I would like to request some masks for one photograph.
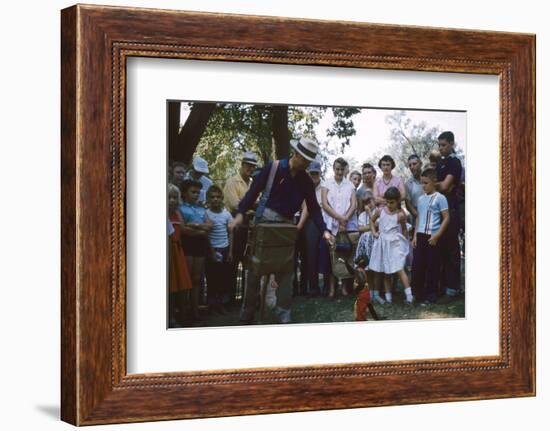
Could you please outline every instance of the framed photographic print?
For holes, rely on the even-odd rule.
[[[81,425],[527,396],[535,394],[535,39],[534,35],[79,5],[62,12],[62,420]]]

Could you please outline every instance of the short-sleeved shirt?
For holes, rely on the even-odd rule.
[[[179,209],[182,215],[184,223],[196,223],[200,224],[204,223],[206,210],[203,206],[196,205],[185,202],[180,205]]]
[[[327,199],[330,206],[338,215],[345,215],[349,209],[351,205],[352,194],[356,192],[354,187],[350,180],[344,179],[338,184],[334,178],[332,178],[323,182],[323,186],[328,190],[327,195]],[[324,212],[324,219],[328,229],[335,235],[337,234],[339,226],[339,222],[331,217],[328,213]],[[357,220],[355,212],[346,224],[346,230],[351,231],[357,231]]]
[[[375,180],[374,189],[376,189],[378,193],[378,196],[382,198],[387,190],[391,187],[396,187],[401,191],[404,186],[403,180],[400,176],[393,175],[388,184],[383,179],[383,177],[378,178]]]
[[[459,192],[462,174],[462,164],[454,153],[449,156],[439,161],[437,165],[437,178],[438,182],[442,182],[448,175],[453,175],[453,182],[454,186],[452,190],[444,194],[447,199],[449,206],[449,208],[454,209],[458,207],[459,201],[458,192]]]
[[[202,203],[206,202],[206,194],[209,188],[213,185],[213,181],[204,175],[201,175],[201,176],[198,180],[202,185],[201,189],[199,193],[199,202]],[[191,173],[188,173],[185,178],[186,179],[194,179],[191,175]]]
[[[418,200],[420,196],[424,194],[421,182],[413,176],[406,181],[405,186],[408,198],[414,208],[416,209],[418,205]]]
[[[228,225],[232,219],[231,213],[224,208],[221,212],[217,213],[210,210],[211,209],[206,210],[207,218],[213,223],[211,228],[209,232],[209,238],[212,248],[225,248],[229,246],[228,230]]]
[[[441,212],[448,209],[448,202],[444,195],[438,192],[435,192],[429,195],[425,194],[419,197],[418,202],[418,229],[417,233],[427,234],[431,235],[435,233],[440,229],[442,220]]]
[[[231,178],[226,182],[223,192],[224,192],[224,204],[227,209],[232,213],[236,212],[240,201],[245,195],[249,188],[249,183],[245,182],[245,181],[239,173]]]

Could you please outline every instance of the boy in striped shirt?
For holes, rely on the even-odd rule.
[[[444,195],[436,191],[437,173],[435,169],[429,168],[423,171],[421,175],[421,182],[424,194],[419,197],[417,209],[418,213],[413,241],[412,286],[414,290],[414,295],[417,301],[424,305],[432,304],[437,298],[438,287],[441,262],[441,247],[440,240],[449,223],[448,201]]]

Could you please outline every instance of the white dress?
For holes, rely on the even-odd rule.
[[[381,208],[378,220],[379,239],[375,239],[372,249],[369,265],[369,269],[374,271],[388,274],[392,274],[397,272],[404,268],[407,256],[409,252],[409,243],[402,233],[402,228],[398,221],[398,212],[391,214],[387,213],[385,208]]]
[[[331,208],[339,215],[345,215],[351,204],[352,195],[356,193],[355,188],[350,180],[344,179],[338,184],[334,178],[323,181],[322,186],[327,189],[327,201]],[[323,212],[323,216],[327,229],[331,231],[334,236],[339,232],[339,222],[331,217],[328,213]],[[355,212],[348,221],[346,228],[347,231],[357,231],[357,217]]]

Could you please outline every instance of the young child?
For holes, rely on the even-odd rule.
[[[208,233],[211,227],[212,223],[206,219],[206,209],[198,204],[198,199],[202,184],[195,180],[187,179],[182,182],[180,187],[182,198],[182,203],[179,208],[183,221],[181,230],[183,236],[182,243],[192,281],[191,298],[191,308],[193,320],[200,321],[198,307],[201,275],[204,270],[204,260],[209,249],[208,238]]]
[[[375,209],[375,203],[374,198],[369,196],[362,200],[361,203],[362,204],[357,206],[361,209],[358,219],[358,231],[362,233],[370,232],[370,220],[372,213]]]
[[[368,267],[374,242],[374,237],[372,234],[370,224],[370,220],[375,209],[375,201],[373,197],[367,197],[361,201],[362,203],[361,208],[364,210],[359,214],[358,221],[358,229],[361,234],[358,243],[355,256],[356,268],[356,272],[360,267],[358,261],[363,260],[365,264],[362,271],[365,275],[367,283],[370,289],[374,290],[373,295],[375,301],[382,304],[385,302],[381,297],[375,285],[376,282],[373,271]]]
[[[360,237],[356,252],[354,261],[355,265],[355,278],[357,298],[354,305],[354,310],[355,320],[359,321],[363,321],[367,320],[366,315],[367,308],[370,312],[375,320],[379,320],[372,304],[368,280],[369,276],[372,272],[367,270],[372,247],[372,236],[370,232],[366,232]]]
[[[181,226],[183,219],[178,209],[181,204],[180,190],[173,184],[168,184],[168,207],[169,229],[169,327],[180,327],[184,325],[187,310],[189,303],[189,293],[192,287],[192,283],[188,269],[185,255],[183,250],[181,238]]]
[[[230,301],[230,286],[229,279],[231,276],[231,263],[230,243],[231,233],[229,224],[233,219],[230,213],[223,205],[224,197],[222,189],[216,185],[212,185],[207,191],[206,196],[208,209],[206,211],[206,217],[212,224],[209,234],[209,238],[211,250],[206,260],[206,268],[207,290],[208,304],[212,311],[220,313],[224,312],[223,306],[227,307]]]
[[[439,278],[441,249],[439,241],[450,222],[447,198],[436,190],[437,174],[436,169],[428,168],[421,173],[421,183],[425,193],[418,198],[418,214],[413,241],[414,248],[412,270],[412,279],[416,298],[424,305],[428,305],[436,301]]]
[[[384,194],[384,198],[386,203],[385,207],[381,207],[376,210],[370,220],[371,230],[375,239],[372,250],[369,264],[369,268],[378,273],[382,273],[385,292],[385,302],[391,305],[392,301],[391,283],[393,274],[397,274],[403,284],[406,297],[405,303],[409,305],[413,303],[413,299],[412,292],[407,275],[404,269],[409,248],[407,239],[406,216],[400,207],[401,195],[399,191],[396,187],[389,187]]]
[[[438,163],[441,159],[441,155],[438,150],[434,150],[430,152],[428,157],[429,159],[429,163],[428,167],[434,169],[436,169]]]

